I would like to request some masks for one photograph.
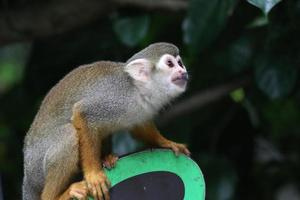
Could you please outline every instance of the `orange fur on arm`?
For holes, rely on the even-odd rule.
[[[144,142],[149,145],[156,146],[162,146],[167,143],[169,142],[169,140],[162,136],[158,130],[153,122],[148,122],[144,124],[134,127],[131,131],[132,135],[136,138]]]
[[[95,172],[101,170],[101,160],[100,162],[101,154],[101,138],[102,137],[98,136],[102,134],[92,132],[88,127],[86,122],[79,112],[74,112],[73,119],[73,124],[76,129],[78,137],[79,137],[79,149],[82,168],[84,174],[91,172]]]

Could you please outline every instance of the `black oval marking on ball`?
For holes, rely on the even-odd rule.
[[[184,184],[182,180],[179,176],[174,173],[163,171],[152,172],[146,173],[131,177],[117,184],[110,189],[111,200],[164,200],[168,199],[177,200],[183,200],[185,191],[184,190]]]

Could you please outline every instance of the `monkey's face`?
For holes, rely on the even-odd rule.
[[[188,77],[187,71],[179,55],[175,57],[169,54],[163,54],[158,61],[154,63],[151,59],[143,58],[136,59],[130,62],[125,66],[125,70],[135,81],[136,85],[141,89],[145,91],[150,91],[155,93],[155,95],[159,96],[163,95],[164,96],[173,98],[179,95],[185,91],[187,85]],[[161,92],[161,95],[157,94]]]
[[[181,93],[185,91],[188,79],[188,76],[187,71],[179,55],[175,57],[169,54],[164,54],[159,60],[156,66],[156,77],[155,79],[166,87],[168,93],[173,96],[179,95]]]

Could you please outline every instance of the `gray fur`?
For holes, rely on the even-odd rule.
[[[79,164],[78,141],[72,124],[70,123],[73,109],[79,109],[82,114],[86,117],[90,127],[96,130],[100,128],[110,127],[110,130],[115,131],[122,129],[128,129],[137,124],[150,119],[155,115],[162,106],[170,101],[170,97],[163,93],[159,88],[141,92],[139,87],[136,87],[134,81],[124,70],[125,63],[106,62],[103,61],[81,66],[77,68],[64,77],[57,85],[52,88],[43,101],[41,106],[25,138],[24,147],[24,169],[23,192],[23,200],[34,200],[39,199],[44,186],[47,175],[59,184],[59,177],[67,174],[70,176],[79,172]],[[167,53],[172,54],[178,54],[178,48],[172,44],[164,43],[157,43],[150,46],[138,53],[128,60],[129,61],[139,58],[147,58],[158,59],[161,55]],[[151,102],[157,102],[154,98],[159,98],[160,105],[151,105]],[[62,183],[61,190],[66,189],[69,183]]]
[[[133,55],[127,62],[128,63],[134,60],[142,58],[147,58],[153,62],[156,63],[161,56],[165,54],[169,54],[174,56],[175,58],[178,54],[179,56],[179,49],[174,45],[169,43],[161,42],[159,43],[155,43],[148,46],[148,47]]]

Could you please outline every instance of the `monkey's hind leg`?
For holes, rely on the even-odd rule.
[[[93,123],[90,123],[91,117],[93,118],[95,113],[93,113],[95,104],[87,103],[83,101],[80,101],[73,106],[72,124],[76,129],[79,141],[80,162],[85,180],[88,185],[89,191],[95,199],[104,200],[102,199],[109,200],[109,191],[110,183],[105,174],[101,166],[101,160],[103,141],[104,137],[108,135],[106,130],[102,130],[98,129],[99,125],[93,125]]]
[[[49,173],[49,175],[46,179],[46,183],[43,191],[41,199],[44,200],[69,200],[72,198],[76,198],[80,200],[82,199],[86,199],[88,194],[88,190],[85,181],[82,181],[73,183],[69,186],[68,187],[69,181],[67,181],[67,180],[72,177],[63,177],[62,174],[57,174]],[[67,185],[67,189],[63,190]]]
[[[78,140],[76,136],[75,129],[74,129],[71,124],[65,126],[57,132],[56,139],[53,140],[53,144],[48,150],[44,159],[44,165],[46,168],[44,173],[46,174],[45,181],[41,197],[42,200],[68,200],[72,198],[83,199],[87,198],[88,190],[85,181],[78,182],[72,183],[75,179],[79,172],[79,167],[78,165],[79,159]]]

